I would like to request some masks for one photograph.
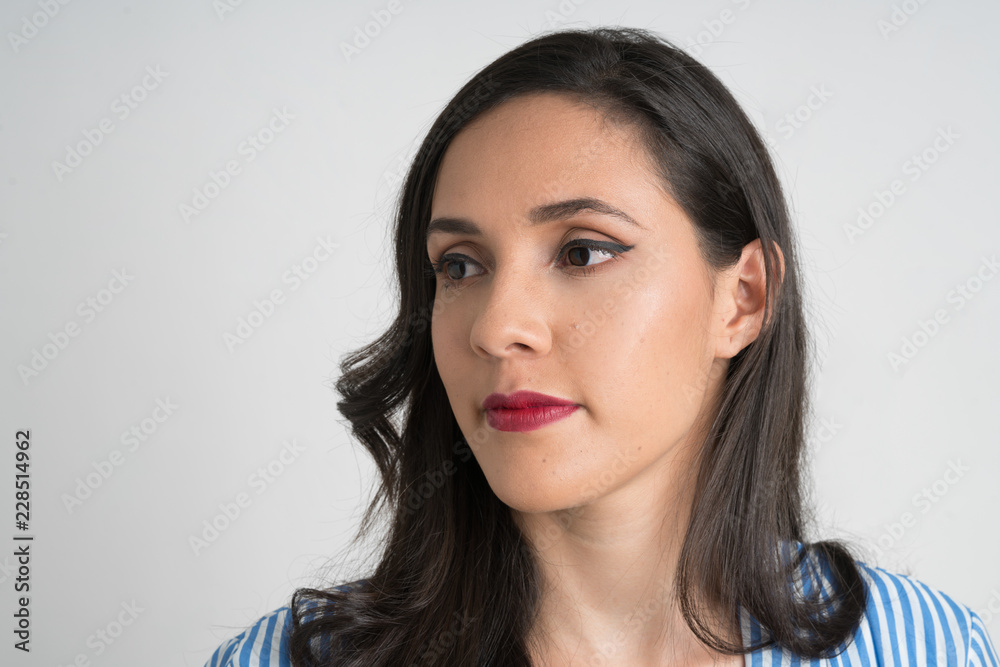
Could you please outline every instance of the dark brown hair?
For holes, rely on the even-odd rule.
[[[716,270],[735,265],[745,244],[761,238],[767,277],[766,320],[757,338],[730,360],[719,409],[699,458],[693,505],[674,584],[685,620],[702,642],[722,652],[737,653],[776,643],[804,657],[826,657],[843,651],[859,624],[869,592],[846,545],[834,540],[803,544],[802,462],[807,401],[807,347],[794,240],[782,190],[764,144],[731,94],[709,70],[663,38],[642,29],[604,28],[550,32],[509,51],[472,77],[437,117],[408,170],[396,211],[394,236],[400,312],[380,338],[345,357],[337,384],[340,410],[377,465],[381,480],[361,522],[356,542],[383,520],[380,562],[362,585],[325,590],[299,589],[293,599],[292,658],[296,665],[530,665],[526,637],[537,609],[539,580],[534,554],[514,523],[510,510],[492,491],[457,424],[433,359],[429,326],[436,293],[424,243],[437,171],[452,138],[471,120],[515,96],[543,91],[568,94],[632,125],[657,165],[665,186],[694,223],[703,259]],[[730,644],[703,611],[705,602],[736,617],[741,609],[752,614],[763,630],[756,646]],[[826,598],[798,593],[792,582],[804,556],[818,558],[831,582],[833,594]],[[796,558],[782,556],[781,544],[798,546]],[[783,255],[783,275],[774,245]]]

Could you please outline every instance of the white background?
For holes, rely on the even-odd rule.
[[[81,655],[99,665],[202,665],[218,644],[261,615],[286,603],[295,586],[315,584],[329,557],[339,556],[359,519],[372,471],[366,454],[349,439],[331,387],[341,356],[375,337],[395,312],[387,228],[405,163],[440,109],[471,75],[497,57],[549,27],[617,24],[651,29],[686,47],[722,78],[770,141],[795,216],[816,351],[812,454],[818,536],[842,536],[867,547],[867,561],[916,576],[980,612],[995,637],[1000,627],[1000,548],[997,530],[1000,282],[984,262],[1000,253],[997,195],[1000,48],[995,40],[1000,4],[979,1],[807,3],[784,1],[407,3],[350,59],[341,51],[388,3],[246,0],[230,12],[210,0],[70,2],[49,19],[36,1],[5,0],[0,11],[0,254],[2,490],[0,663],[16,665],[66,665]],[[31,428],[32,639],[30,656],[13,650],[14,433]],[[224,339],[275,288],[286,298],[247,340],[230,350]],[[227,528],[196,554],[189,540],[242,492],[252,501]],[[232,159],[241,171],[187,222],[179,212]],[[296,290],[282,277],[315,250],[318,236],[340,245]],[[239,146],[267,126],[276,107],[295,116],[250,162]],[[898,179],[900,193],[858,236],[844,231]],[[112,645],[95,641],[95,633],[119,617],[123,602],[143,609]],[[20,373],[71,322],[80,328],[35,376]],[[889,362],[940,308],[947,317],[897,369]],[[88,132],[101,141],[68,172],[55,166]],[[149,436],[131,451],[120,435],[145,421]],[[159,398],[179,406],[161,423],[151,421]],[[77,306],[89,298],[106,300],[91,322]],[[329,574],[345,581],[365,571],[349,562]],[[106,292],[115,270],[132,276],[125,288]],[[262,486],[254,471],[269,464],[280,473]],[[96,488],[67,506],[89,475]],[[290,439],[302,450],[274,464]],[[122,94],[137,106],[122,118]],[[934,161],[914,172],[914,154]],[[114,131],[94,135],[106,117]]]

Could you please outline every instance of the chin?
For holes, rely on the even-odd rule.
[[[512,509],[524,513],[532,514],[559,511],[580,504],[579,494],[573,492],[564,482],[560,484],[546,483],[533,476],[515,471],[508,475],[501,475],[501,480],[494,474],[486,474],[487,479],[495,495],[506,505]]]
[[[541,498],[536,495],[505,495],[497,494],[498,498],[506,505],[512,509],[522,513],[528,514],[543,513],[555,511],[562,508],[556,503],[554,503],[545,498]]]

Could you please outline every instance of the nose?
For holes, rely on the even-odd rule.
[[[477,355],[484,357],[508,358],[545,356],[551,349],[552,339],[550,322],[554,314],[544,292],[543,280],[529,269],[523,268],[517,270],[497,271],[475,317],[470,333],[470,343]]]

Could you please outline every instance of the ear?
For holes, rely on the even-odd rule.
[[[716,346],[715,357],[720,358],[731,358],[756,339],[763,324],[766,287],[766,275],[763,250],[759,237],[744,246],[739,260],[736,265],[718,274],[715,289],[715,336]],[[778,263],[778,285],[783,278],[784,272],[784,258],[779,246],[774,242],[774,250]]]

